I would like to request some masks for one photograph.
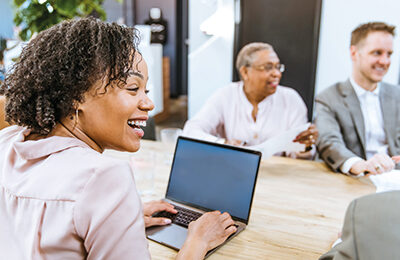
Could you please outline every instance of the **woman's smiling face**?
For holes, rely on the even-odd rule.
[[[127,79],[127,84],[119,87],[115,86],[108,86],[105,91],[103,81],[99,82],[100,85],[94,86],[89,92],[85,94],[85,101],[78,106],[79,114],[77,122],[77,127],[98,145],[103,149],[113,149],[122,151],[135,152],[140,148],[140,139],[143,137],[144,133],[140,126],[144,126],[148,117],[148,112],[154,108],[154,105],[147,95],[146,87],[148,76],[147,64],[140,56],[133,61],[138,64],[133,66],[134,71],[131,71],[130,75]]]

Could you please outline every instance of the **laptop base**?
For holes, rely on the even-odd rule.
[[[147,238],[154,241],[167,246],[176,250],[180,250],[182,247],[186,239],[188,230],[185,228],[181,226],[172,223],[172,224],[164,226],[158,226],[147,228],[146,229],[146,234]]]
[[[187,234],[188,230],[181,226],[172,223],[172,224],[164,226],[158,226],[146,228],[146,235],[148,239],[166,246],[178,251],[181,249],[186,239]],[[226,241],[217,247],[207,252],[205,258],[206,258],[229,241],[238,234],[245,229],[246,225],[240,224],[236,232],[229,237],[228,237]]]

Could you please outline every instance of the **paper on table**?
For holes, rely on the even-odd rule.
[[[369,177],[377,189],[376,190],[377,193],[382,192],[394,190],[400,190],[400,170],[392,170],[392,171],[385,173],[376,175],[372,175]]]
[[[300,126],[289,130],[269,139],[263,143],[258,145],[246,147],[247,148],[260,151],[262,152],[263,160],[277,153],[285,151],[286,152],[295,152],[304,151],[305,145],[297,142],[293,142],[293,141],[299,133],[306,130],[310,126],[310,122]]]

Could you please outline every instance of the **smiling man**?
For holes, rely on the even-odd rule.
[[[317,144],[320,155],[333,170],[356,175],[364,173],[378,174],[392,170],[395,166],[396,157],[392,157],[400,153],[400,107],[397,103],[400,99],[400,87],[381,82],[390,67],[393,50],[393,40],[395,27],[381,22],[372,22],[358,26],[352,33],[350,51],[352,62],[352,75],[347,81],[338,83],[330,87],[318,95],[316,99],[316,124],[320,134]]]

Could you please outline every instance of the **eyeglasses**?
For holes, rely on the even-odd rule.
[[[257,70],[262,71],[269,72],[275,69],[282,73],[285,71],[285,65],[283,64],[265,64],[267,65],[251,66],[251,67]]]

